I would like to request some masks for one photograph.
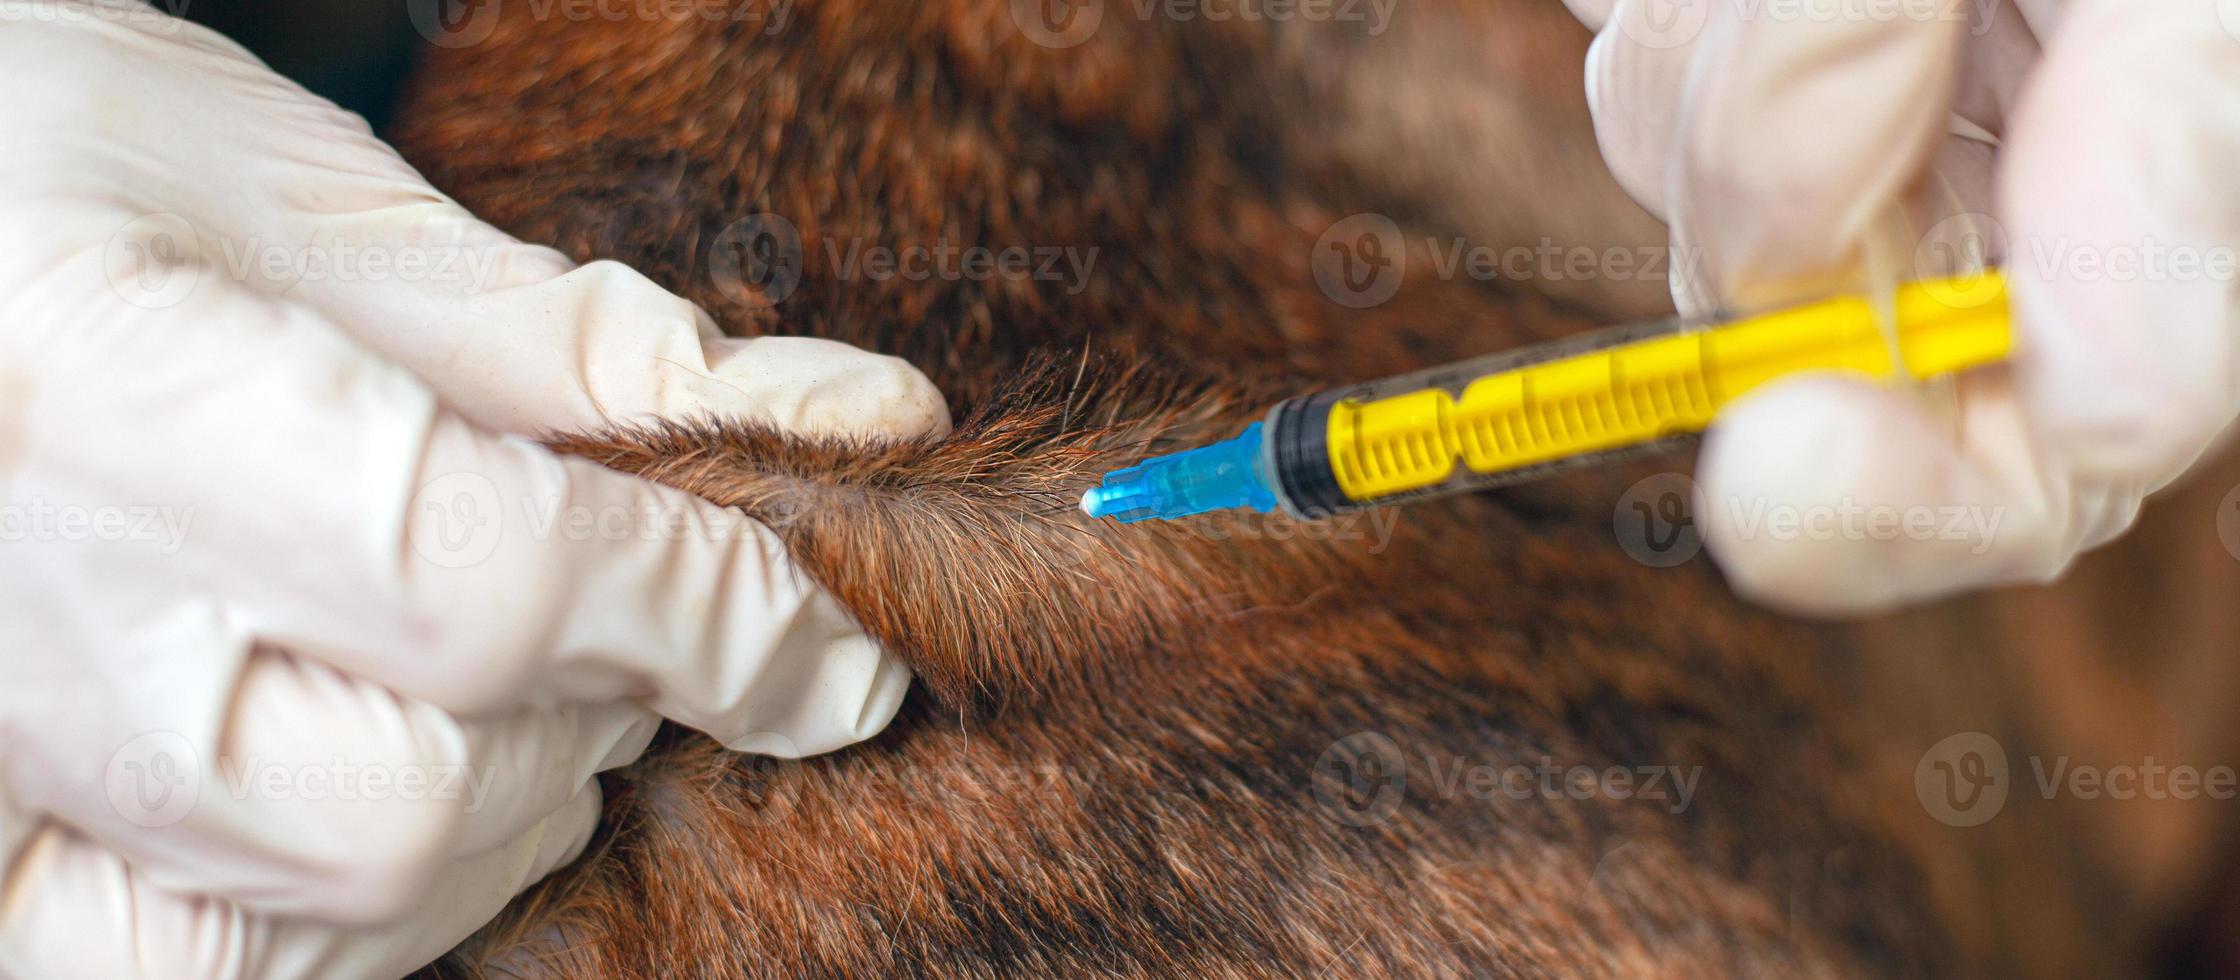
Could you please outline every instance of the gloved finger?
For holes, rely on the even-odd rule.
[[[583,852],[600,814],[596,785],[587,787],[550,816],[500,846],[450,863],[401,920],[376,927],[349,928],[256,912],[218,898],[173,893],[154,886],[130,863],[60,826],[47,824],[30,837],[0,895],[0,974],[13,977],[265,980],[297,977],[390,979],[432,961],[495,916],[515,895]]]
[[[1856,261],[1873,225],[1884,218],[1937,151],[1947,131],[1962,23],[1910,14],[1914,8],[1884,7],[1832,18],[1747,17],[1737,7],[1717,5],[1689,72],[1667,197],[1667,217],[1678,247],[1696,250],[1688,281],[1675,288],[1684,313],[1703,314],[1718,309],[1764,309],[1861,288]]]
[[[824,340],[722,338],[705,312],[616,262],[577,266],[555,250],[522,243],[485,223],[431,187],[357,117],[273,74],[236,45],[199,26],[156,18],[29,18],[6,49],[16,71],[70,96],[0,111],[0,130],[38,131],[43,143],[77,156],[52,179],[98,188],[162,190],[176,180],[177,159],[130,152],[143,132],[169,131],[177,118],[199,120],[180,153],[197,157],[192,193],[151,194],[143,213],[165,213],[217,261],[209,271],[246,290],[303,304],[430,385],[447,404],[477,424],[523,435],[704,415],[744,417],[807,434],[906,437],[946,433],[950,419],[938,390],[908,363]],[[104,91],[129,92],[95,112],[74,110],[73,100]]]
[[[435,880],[461,856],[487,851],[544,820],[601,772],[640,755],[658,723],[653,714],[630,702],[528,709],[501,716],[461,719],[314,662],[262,649],[249,660],[234,696],[227,728],[211,738],[167,732],[141,734],[107,757],[78,744],[49,745],[43,732],[17,750],[21,771],[11,781],[11,797],[52,816],[129,862],[142,881],[172,893],[213,895],[252,911],[355,924],[383,923],[409,914]]]
[[[141,620],[187,631],[173,656],[231,656],[260,639],[457,713],[478,714],[534,703],[642,697],[657,711],[733,744],[757,732],[778,731],[810,753],[848,744],[890,717],[907,678],[824,592],[792,566],[777,535],[734,510],[477,428],[440,407],[417,380],[359,349],[312,312],[210,281],[161,310],[115,301],[98,263],[58,261],[38,287],[0,301],[42,306],[41,326],[0,337],[42,372],[19,421],[29,432],[73,434],[34,444],[19,471],[17,490],[66,504],[159,501],[193,515],[187,544],[174,555],[135,541],[34,541],[8,582],[82,612],[54,644],[102,658],[117,631],[100,604],[127,601],[106,591],[113,582],[147,583]],[[42,205],[59,222],[84,221],[67,198]]]
[[[1712,0],[1617,0],[1603,6],[1608,16],[1600,26],[1585,61],[1585,88],[1599,148],[1611,173],[1634,200],[1662,220],[1667,217],[1665,193],[1686,79]]]
[[[2240,70],[2239,17],[2223,23],[2207,5],[2138,5],[2092,1],[2073,4],[2034,75],[2012,130],[2001,197],[2014,253],[2007,270],[2015,312],[2022,393],[2039,433],[2080,473],[2156,488],[2175,478],[2231,419],[2240,403],[2240,295],[2236,295],[2234,245],[2240,239]]]
[[[1684,107],[1702,96],[1692,78],[1722,71],[1743,29],[1747,11],[1709,3],[1674,0],[1620,0],[1590,51],[1586,67],[1587,91],[1602,154],[1615,177],[1642,206],[1671,222],[1670,193],[1691,177],[1682,165],[1679,144]],[[1950,266],[1944,261],[1958,234],[1938,221],[1961,212],[1988,211],[1991,156],[2020,67],[2035,50],[2035,42],[2024,20],[1999,5],[1987,16],[1975,11],[1966,25],[1966,55],[1946,128],[1953,135],[1940,146],[1929,186],[1911,186],[1912,199],[1896,201],[1914,222],[1906,246],[1920,240],[1918,268],[1899,270],[1918,277],[1943,274]],[[1674,227],[1674,292],[1683,312],[1696,316],[1737,309],[1736,299],[1719,293],[1720,285],[1701,273],[1700,263],[1719,243],[1696,240],[1692,228]],[[1723,219],[1745,224],[1788,202],[1739,200],[1716,212]],[[1737,154],[1757,154],[1759,142],[1787,140],[1790,134],[1770,128],[1747,135]],[[1755,30],[1785,38],[1777,29],[1786,22],[1771,11],[1749,21]],[[1803,287],[1783,287],[1775,293],[1806,292]]]
[[[1840,375],[1807,376],[1770,385],[1730,405],[1705,441],[1695,469],[1700,493],[1696,513],[1707,546],[1738,593],[1791,612],[1824,615],[1861,614],[1978,585],[2053,579],[2077,552],[2116,535],[2135,518],[2140,497],[2132,488],[2072,480],[2037,446],[2005,370],[1964,375],[1955,382],[1957,406],[1939,404],[1942,393],[1888,388]]]

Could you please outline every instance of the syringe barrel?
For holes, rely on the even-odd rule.
[[[1264,421],[1263,468],[1281,506],[1295,516],[1314,519],[1363,507],[1435,497],[1531,480],[1555,471],[1663,449],[1680,438],[1659,439],[1483,473],[1465,465],[1457,453],[1443,454],[1454,463],[1434,482],[1355,497],[1340,483],[1339,474],[1358,465],[1345,458],[1377,451],[1346,436],[1360,435],[1363,407],[1401,399],[1418,399],[1432,414],[1433,426],[1420,430],[1426,435],[1437,432],[1437,418],[1454,414],[1432,403],[1431,393],[1443,394],[1449,406],[1460,400],[1473,382],[1520,368],[1653,337],[1678,334],[1689,326],[1683,320],[1673,319],[1621,327],[1518,351],[1504,352],[1287,399],[1272,408]],[[1435,468],[1445,445],[1406,447],[1417,440],[1401,437],[1389,451],[1409,454],[1420,467]],[[1420,420],[1423,409],[1401,411]]]
[[[1275,406],[1266,424],[1261,465],[1281,504],[1299,516],[1314,518],[1349,509],[1486,488],[1545,476],[1552,471],[1655,450],[1702,430],[1728,402],[1773,380],[1806,371],[1836,371],[1876,381],[1910,381],[1943,375],[2004,359],[2012,342],[2003,280],[1994,272],[1904,284],[1878,302],[1846,296],[1721,323],[1656,321],[1301,396]]]

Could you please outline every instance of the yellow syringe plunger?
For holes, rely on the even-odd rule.
[[[1240,506],[1267,511],[1277,505],[1305,517],[1525,480],[1559,466],[1625,451],[1702,429],[1731,401],[1774,379],[1805,372],[1837,370],[1895,384],[1946,375],[2005,359],[2012,344],[2004,279],[1990,272],[1902,285],[1881,307],[1863,297],[1840,297],[1713,325],[1676,322],[1627,328],[1286,400],[1236,439],[1114,472],[1083,498],[1084,510],[1128,521]]]

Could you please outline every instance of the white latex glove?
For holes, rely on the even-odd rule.
[[[2128,528],[2144,495],[2176,478],[2234,416],[2237,399],[2233,246],[2240,241],[2240,3],[2133,3],[2118,0],[1905,4],[1723,0],[1568,0],[1597,35],[1586,80],[1602,150],[1623,186],[1671,225],[1682,312],[1756,308],[1952,271],[1943,253],[1974,236],[1988,237],[2011,285],[2018,349],[2010,367],[1968,375],[1950,391],[1891,390],[1832,375],[1788,380],[1736,403],[1710,431],[1698,463],[1703,536],[1738,590],[1779,607],[1819,613],[1859,612],[1975,586],[2054,579],[2075,556]],[[1845,505],[1963,522],[1912,535],[1841,523]],[[1784,532],[1758,518],[1778,511],[1825,518],[1821,533]]]
[[[584,845],[600,808],[593,773],[633,759],[663,714],[743,749],[793,755],[825,751],[877,733],[897,709],[909,677],[788,562],[775,535],[734,511],[544,450],[525,435],[665,416],[746,415],[805,432],[911,437],[946,431],[941,396],[905,363],[814,339],[724,340],[696,307],[611,262],[577,268],[553,251],[512,241],[433,190],[355,117],[307,94],[216,35],[143,9],[0,0],[0,141],[10,161],[0,191],[0,433],[0,976],[395,976],[439,954]]]

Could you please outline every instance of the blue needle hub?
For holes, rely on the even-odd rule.
[[[1246,507],[1262,512],[1273,511],[1278,502],[1265,469],[1262,447],[1263,423],[1257,421],[1229,440],[1148,460],[1138,465],[1106,474],[1101,485],[1085,492],[1080,507],[1091,517],[1111,517],[1124,523],[1154,518],[1172,519],[1219,509]]]

